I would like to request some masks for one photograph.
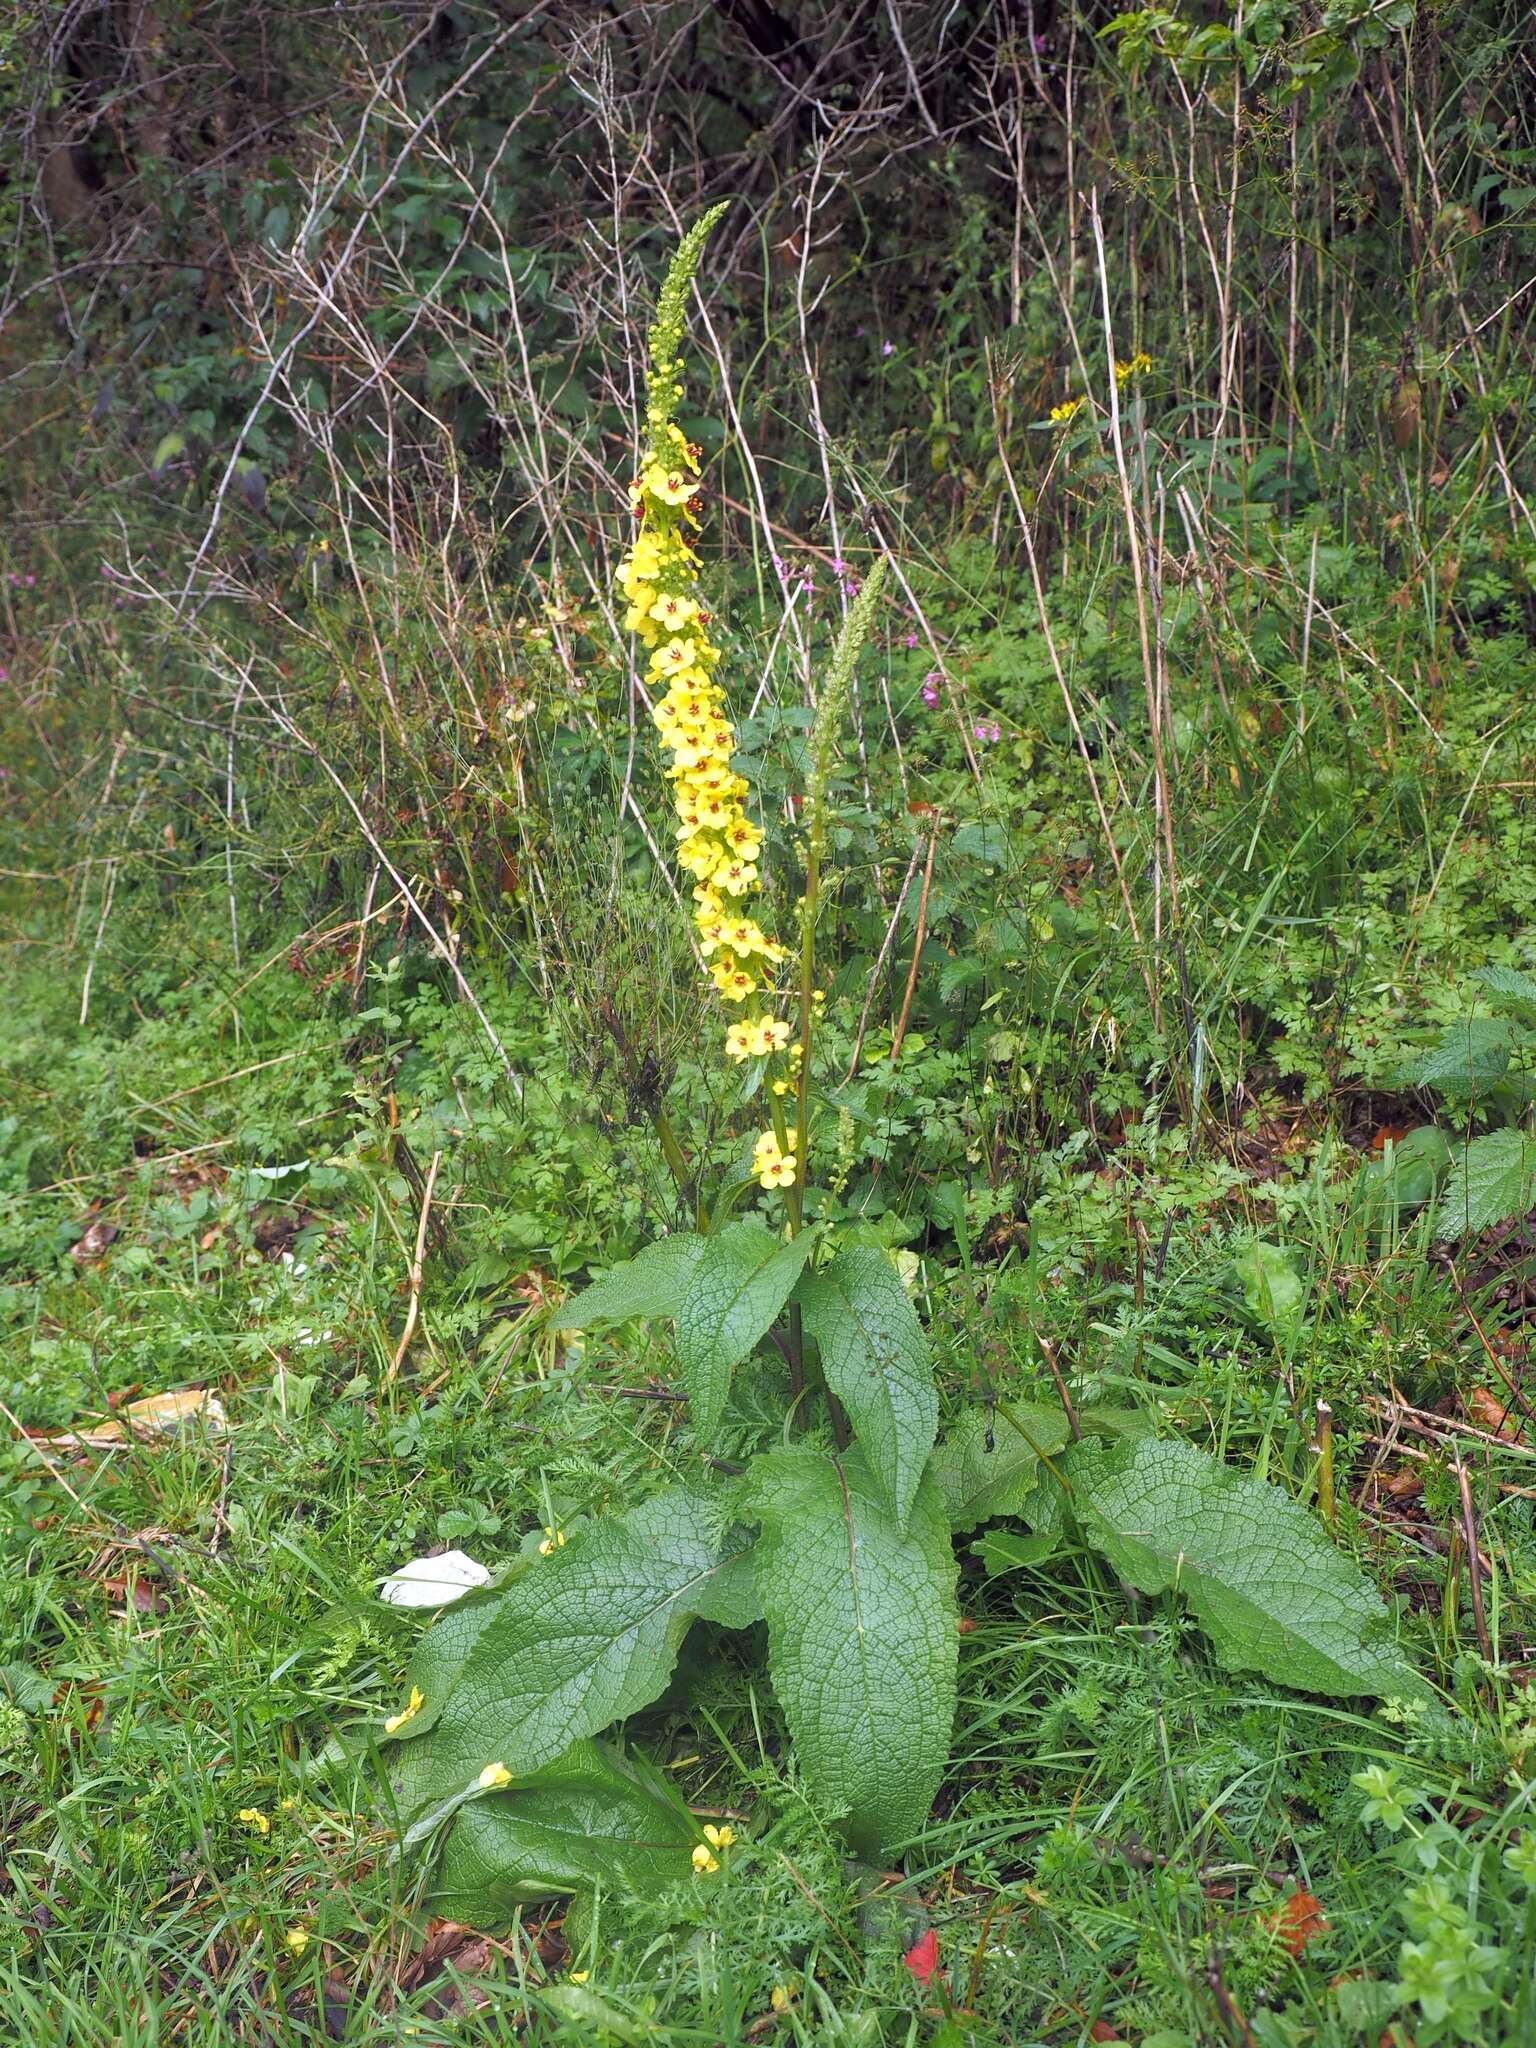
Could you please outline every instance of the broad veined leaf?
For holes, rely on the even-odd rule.
[[[681,1487],[659,1494],[622,1514],[594,1521],[495,1596],[451,1609],[420,1645],[410,1675],[424,1696],[417,1715],[401,1729],[402,1751],[420,1777],[411,1786],[410,1812],[468,1782],[489,1762],[500,1761],[518,1778],[543,1767],[577,1742],[650,1703],[666,1688],[683,1634],[696,1617],[735,1623],[745,1605],[741,1571],[730,1568],[748,1546],[745,1532],[733,1526],[724,1500]]]
[[[952,1531],[964,1533],[995,1517],[1018,1514],[1041,1471],[1039,1452],[1053,1459],[1070,1441],[1070,1429],[1062,1409],[1012,1401],[967,1409],[949,1435],[934,1450],[930,1469],[941,1491]]]
[[[728,1394],[732,1370],[757,1344],[782,1310],[814,1241],[808,1233],[786,1242],[757,1222],[743,1219],[706,1240],[676,1311],[678,1360],[689,1395],[691,1420],[698,1437],[707,1441],[718,1427]]]
[[[1509,1066],[1512,1046],[1523,1034],[1506,1018],[1467,1017],[1447,1026],[1437,1046],[1426,1055],[1416,1074],[1417,1083],[1457,1094],[1478,1094],[1499,1082]]]
[[[632,1260],[608,1272],[563,1305],[549,1323],[552,1330],[581,1329],[600,1322],[661,1315],[675,1315],[704,1249],[706,1240],[689,1232],[657,1239]]]
[[[805,1449],[772,1453],[757,1468],[749,1494],[763,1525],[755,1553],[758,1585],[768,1623],[771,1674],[808,1786],[829,1812],[846,1816],[843,1830],[859,1852],[876,1857],[923,1825],[947,1759],[955,1704],[958,1643],[954,1559],[938,1488],[928,1479],[918,1488],[906,1533],[902,1533],[856,1451],[837,1458]]]
[[[1503,1129],[1473,1139],[1454,1158],[1436,1217],[1436,1234],[1443,1238],[1475,1233],[1495,1224],[1525,1214],[1536,1202],[1536,1142],[1515,1129]]]
[[[607,1885],[642,1895],[687,1878],[700,1831],[688,1809],[654,1769],[608,1745],[588,1740],[577,1743],[560,1759],[507,1789],[478,1796],[459,1809],[448,1829],[431,1892],[434,1910],[477,1927],[510,1917],[520,1903]]]
[[[1177,1589],[1203,1623],[1217,1656],[1228,1669],[1254,1671],[1287,1686],[1339,1696],[1425,1697],[1428,1689],[1390,1633],[1389,1620],[1380,1597],[1306,1509],[1276,1487],[1235,1471],[1186,1443],[1146,1440],[1118,1447],[1074,1469],[1073,1507],[1084,1533],[1125,1579],[1147,1594]]]
[[[927,1338],[890,1259],[879,1247],[854,1243],[843,1248],[824,1270],[802,1277],[796,1292],[806,1328],[817,1344],[827,1384],[846,1410],[864,1457],[899,1525],[905,1527],[913,1498],[936,1434],[938,1407]]]
[[[1472,977],[1484,986],[1498,1005],[1512,1011],[1528,1023],[1536,1021],[1536,976],[1503,966],[1494,966],[1480,971]]]

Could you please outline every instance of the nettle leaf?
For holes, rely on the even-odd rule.
[[[1256,1671],[1286,1686],[1338,1696],[1426,1697],[1428,1688],[1390,1636],[1383,1600],[1307,1510],[1278,1488],[1233,1470],[1186,1443],[1146,1440],[1127,1444],[1074,1469],[1073,1507],[1084,1533],[1123,1577],[1146,1594],[1177,1589],[1204,1625],[1219,1661],[1228,1669]]]
[[[680,1233],[654,1241],[632,1260],[608,1272],[563,1305],[549,1323],[551,1330],[583,1329],[599,1322],[675,1314],[703,1253],[706,1240],[691,1233]]]
[[[757,1222],[743,1219],[706,1240],[676,1311],[678,1360],[689,1395],[691,1419],[698,1437],[707,1441],[717,1429],[724,1410],[733,1369],[758,1344],[782,1310],[815,1240],[807,1233],[786,1242]]]
[[[1529,1022],[1536,1021],[1536,976],[1503,966],[1495,966],[1477,972],[1472,978],[1481,983],[1493,1000]]]
[[[1508,1069],[1512,1048],[1521,1035],[1508,1018],[1468,1017],[1447,1026],[1437,1046],[1426,1055],[1414,1077],[1418,1084],[1457,1094],[1478,1094],[1496,1085]]]
[[[996,1517],[1019,1514],[1041,1471],[1039,1452],[1052,1459],[1070,1442],[1070,1428],[1062,1409],[1010,1401],[993,1409],[979,1407],[966,1410],[949,1436],[935,1448],[929,1468],[939,1488],[953,1532],[965,1533]]]
[[[425,1696],[421,1711],[403,1730],[398,1760],[412,1775],[396,1790],[402,1812],[414,1812],[472,1780],[487,1763],[500,1761],[519,1778],[552,1762],[571,1746],[654,1701],[668,1684],[683,1635],[696,1617],[732,1622],[747,1606],[740,1570],[730,1569],[748,1545],[721,1498],[679,1487],[657,1495],[625,1513],[590,1523],[554,1552],[468,1614],[451,1608],[419,1647],[411,1675]]]
[[[476,1927],[508,1919],[519,1904],[608,1884],[641,1896],[687,1878],[700,1830],[686,1807],[655,1769],[604,1744],[589,1740],[576,1743],[563,1757],[509,1789],[476,1797],[459,1809],[448,1832],[431,1891],[433,1910]]]
[[[939,1489],[926,1479],[913,1499],[908,1530],[901,1532],[857,1452],[839,1458],[801,1449],[772,1453],[757,1466],[749,1493],[763,1524],[755,1555],[758,1586],[768,1623],[771,1675],[808,1787],[828,1812],[845,1816],[844,1832],[859,1852],[875,1858],[922,1827],[947,1760],[955,1705],[958,1643],[954,1559]]]
[[[806,1328],[818,1346],[826,1382],[845,1409],[869,1467],[900,1526],[905,1527],[913,1499],[936,1435],[938,1408],[927,1337],[890,1259],[880,1247],[855,1244],[845,1247],[822,1271],[804,1276],[795,1292]]]
[[[1436,1217],[1436,1234],[1442,1238],[1473,1234],[1490,1226],[1524,1214],[1536,1204],[1536,1142],[1516,1129],[1504,1129],[1475,1138],[1455,1157]]]

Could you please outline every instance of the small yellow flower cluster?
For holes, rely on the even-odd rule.
[[[1049,416],[1051,424],[1063,425],[1071,421],[1083,407],[1085,400],[1081,395],[1063,401],[1051,409]]]
[[[699,560],[687,532],[698,527],[700,451],[675,423],[682,392],[681,349],[687,295],[710,214],[685,238],[662,292],[652,336],[645,453],[629,494],[640,527],[616,578],[626,604],[625,625],[649,650],[646,681],[654,694],[652,720],[671,760],[668,772],[676,815],[676,858],[691,879],[699,950],[721,999],[744,1010],[727,1031],[724,1050],[736,1062],[786,1055],[793,1072],[790,1026],[770,1012],[774,981],[787,952],[746,913],[746,900],[762,889],[759,868],[762,834],[743,806],[750,787],[734,768],[735,733],[716,673],[722,657],[697,583]],[[795,1172],[776,1157],[771,1174],[757,1168],[764,1189],[792,1185]]]
[[[693,1867],[702,1874],[709,1874],[719,1870],[719,1860],[713,1851],[730,1847],[736,1839],[733,1829],[728,1826],[717,1827],[707,1823],[703,1829],[705,1840],[696,1845],[692,1853]]]
[[[565,1533],[554,1526],[545,1526],[543,1539],[538,1546],[539,1555],[546,1557],[551,1556],[557,1548],[565,1547],[567,1540]]]
[[[797,1156],[793,1150],[783,1151],[775,1131],[771,1129],[762,1133],[756,1141],[753,1157],[753,1170],[761,1186],[765,1189],[791,1186],[796,1178]]]
[[[407,1706],[399,1713],[387,1718],[384,1725],[386,1735],[393,1735],[412,1720],[420,1711],[424,1703],[424,1696],[419,1688],[412,1686]]]
[[[1151,370],[1153,366],[1153,359],[1145,351],[1140,351],[1127,361],[1117,361],[1115,365],[1115,378],[1117,387],[1122,391],[1133,378]]]
[[[251,1828],[263,1836],[269,1835],[271,1827],[269,1819],[258,1809],[248,1807],[239,1811],[238,1819],[241,1823]]]

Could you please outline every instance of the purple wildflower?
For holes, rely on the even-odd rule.
[[[887,340],[882,344],[882,356],[887,358],[895,353],[895,345],[891,341]]]
[[[908,649],[915,649],[919,644],[919,636],[914,632],[908,632],[903,638],[903,644]]]

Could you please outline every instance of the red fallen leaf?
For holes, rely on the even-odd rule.
[[[1121,2038],[1110,2023],[1102,2019],[1093,2021],[1089,2031],[1089,2040],[1096,2044],[1112,2044],[1121,2042]]]
[[[1326,1931],[1329,1925],[1315,1896],[1306,1890],[1297,1890],[1287,1897],[1270,1917],[1270,1922],[1281,1942],[1293,1959],[1300,1959],[1311,1941]]]
[[[918,1984],[927,1986],[938,1973],[938,1941],[936,1931],[930,1928],[904,1955],[904,1963]]]

